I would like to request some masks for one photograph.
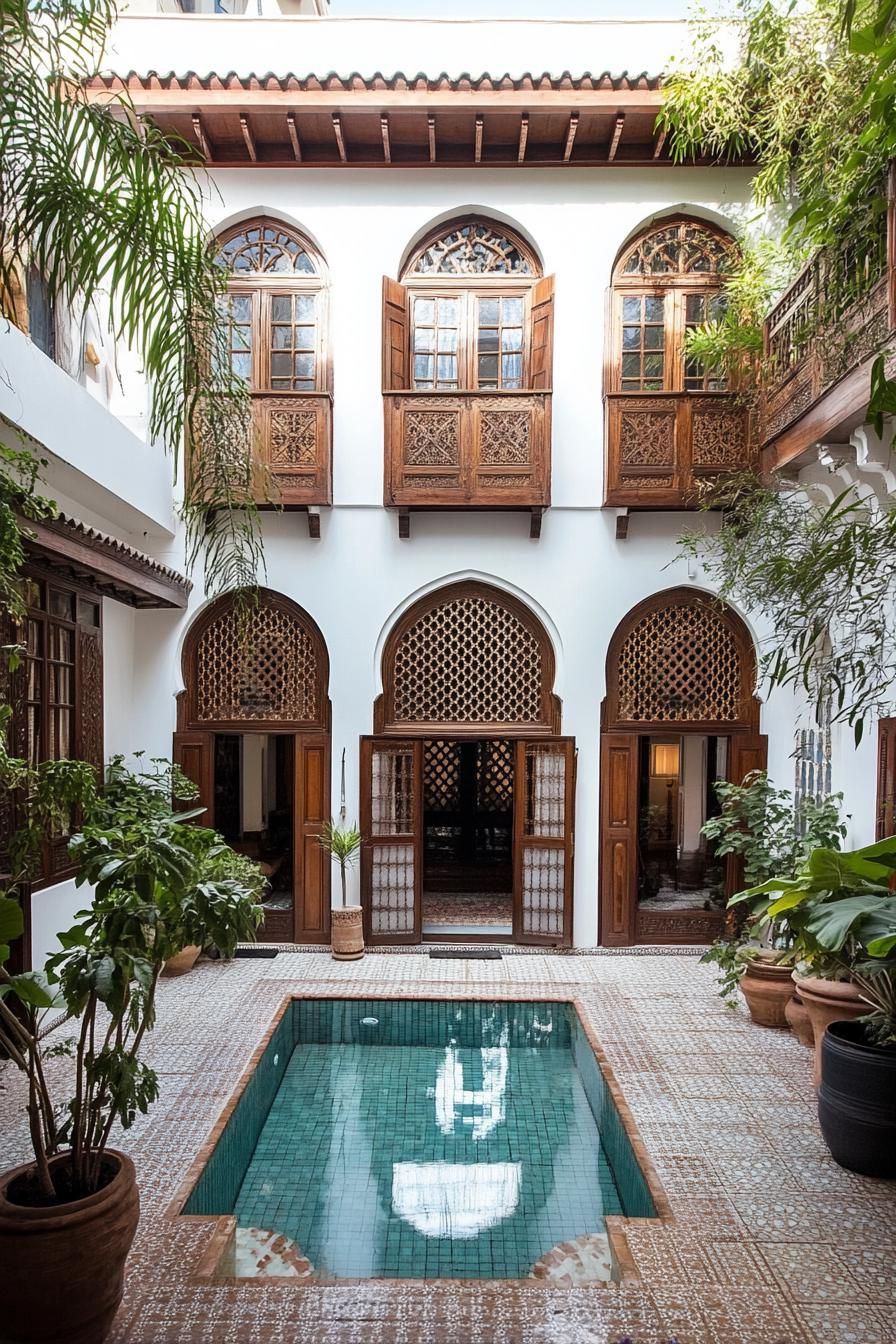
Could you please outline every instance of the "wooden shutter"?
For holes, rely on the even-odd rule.
[[[730,738],[729,759],[727,775],[729,781],[740,785],[751,772],[767,769],[767,736],[759,734],[750,733],[742,735],[734,735]],[[732,854],[728,856],[726,867],[726,891],[729,896],[744,888],[743,862],[742,857]]]
[[[570,738],[543,738],[516,743],[514,794],[514,937],[516,942],[569,946],[572,940],[573,836],[575,784],[575,761],[574,740]]]
[[[407,292],[404,286],[388,277],[383,278],[383,391],[404,391],[408,386],[409,339],[408,300]]]
[[[179,806],[192,808],[201,807],[206,809],[205,813],[195,819],[197,825],[214,827],[214,736],[211,732],[193,731],[174,732],[172,760],[199,789],[199,797],[194,803]]]
[[[95,767],[99,783],[103,781],[104,763],[103,659],[102,632],[98,626],[80,623],[77,627],[77,666],[76,736],[79,758]]]
[[[529,382],[532,390],[550,391],[552,387],[553,340],[554,320],[554,277],[550,276],[539,280],[532,292],[531,305],[531,369]]]
[[[361,829],[364,840],[361,863],[361,888],[367,941],[372,944],[417,943],[422,940],[422,840],[423,834],[422,779],[423,739],[361,738]]]
[[[638,735],[629,733],[604,732],[601,737],[600,830],[600,943],[606,946],[626,946],[633,942],[637,902],[638,830]]]
[[[875,834],[878,841],[896,834],[896,718],[885,718],[878,721],[878,755]]]
[[[329,856],[320,846],[321,827],[330,814],[329,738],[323,735],[299,734],[295,739],[294,871],[295,911],[295,941],[309,943],[326,943],[330,935],[330,887],[332,863]]]

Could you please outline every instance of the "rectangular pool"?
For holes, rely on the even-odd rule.
[[[610,1277],[609,1251],[600,1269],[606,1215],[657,1216],[650,1192],[574,1005],[557,1001],[295,1000],[288,1005],[182,1210],[189,1215],[235,1214],[239,1237],[254,1239],[255,1247],[286,1244],[315,1279],[378,1277],[490,1278],[550,1277],[550,1266],[585,1261],[592,1278]]]

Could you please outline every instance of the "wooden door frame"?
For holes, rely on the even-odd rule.
[[[200,731],[185,729],[174,733],[173,758],[200,789],[200,803],[206,807],[205,815],[197,819],[198,824],[216,827],[214,788],[214,743],[217,736],[243,736],[286,737],[293,741],[292,839],[293,853],[293,897],[292,928],[288,941],[299,943],[328,943],[330,939],[331,865],[328,861],[322,871],[321,894],[323,918],[317,930],[310,933],[303,927],[305,854],[302,841],[311,835],[311,825],[304,819],[305,783],[303,772],[306,750],[318,747],[324,752],[322,791],[323,804],[329,814],[331,782],[331,740],[329,732],[301,731],[267,724],[257,726],[245,723],[240,726],[210,724]],[[191,772],[183,759],[185,750],[195,752],[199,770]]]
[[[365,940],[370,946],[417,945],[422,942],[422,893],[423,809],[422,786],[423,764],[423,739],[396,734],[362,735],[359,746],[360,824],[363,837],[360,862],[361,898]],[[373,853],[375,849],[388,847],[389,843],[406,846],[410,843],[414,850],[414,930],[388,937],[372,932],[372,891]],[[402,746],[411,748],[414,774],[412,828],[411,833],[387,837],[372,837],[369,821],[372,813],[372,773],[373,755],[376,750],[384,750],[390,747]]]
[[[513,944],[521,946],[572,947],[574,888],[574,838],[576,771],[576,750],[574,737],[557,735],[550,738],[518,738],[515,743],[514,797],[513,824]],[[526,749],[528,745],[543,746],[558,742],[564,745],[566,766],[564,782],[564,797],[565,835],[560,845],[541,837],[525,837],[524,832],[524,813],[520,801],[521,790],[525,789]],[[550,936],[530,934],[525,936],[522,931],[522,851],[524,847],[562,849],[564,856],[564,892],[563,933],[559,939]]]

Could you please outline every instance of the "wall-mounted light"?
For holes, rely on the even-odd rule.
[[[678,742],[656,742],[651,744],[651,757],[650,772],[652,777],[678,777],[680,769],[680,748]]]

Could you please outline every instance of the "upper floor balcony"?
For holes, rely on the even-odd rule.
[[[872,246],[860,256],[848,250],[822,250],[815,254],[770,312],[765,322],[765,385],[758,419],[763,468],[770,470],[787,465],[819,443],[848,443],[851,432],[866,418],[869,399],[871,366],[879,353],[889,351],[888,374],[896,374],[896,173],[891,169],[886,222]]]
[[[724,382],[685,351],[686,332],[716,317],[720,309],[725,268],[737,252],[733,238],[702,220],[682,216],[657,222],[625,247],[614,268],[605,377],[605,505],[628,509],[688,509],[698,507],[706,486],[721,474],[741,470],[752,462],[754,455],[751,415],[745,400],[727,388]]]

